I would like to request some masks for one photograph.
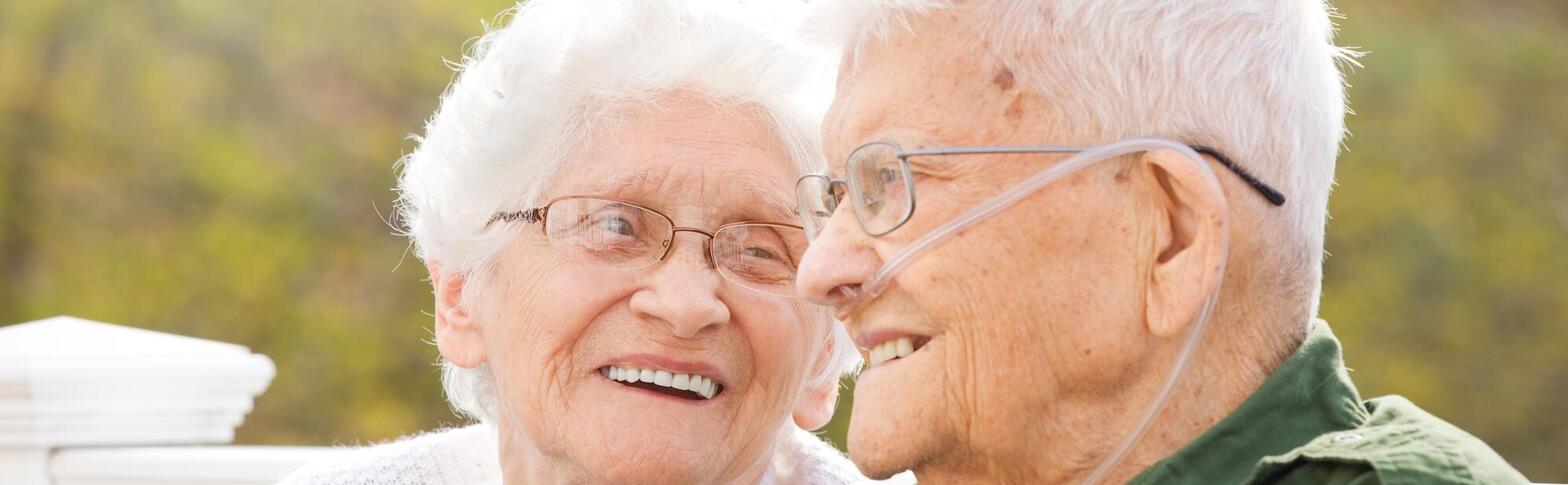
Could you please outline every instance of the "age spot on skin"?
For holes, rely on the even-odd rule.
[[[1003,115],[1010,121],[1017,121],[1022,118],[1023,112],[1022,104],[1023,100],[1023,96],[1015,96]]]
[[[1000,89],[1004,91],[1012,89],[1015,84],[1015,77],[1013,73],[1009,68],[1002,67],[993,79],[993,83],[997,85]]]

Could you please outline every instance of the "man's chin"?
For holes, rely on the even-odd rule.
[[[866,458],[862,455],[857,455],[851,452],[851,460],[856,466],[861,474],[873,480],[886,480],[900,473],[909,469],[911,467],[899,465],[893,465],[874,459]]]
[[[898,473],[916,468],[947,452],[957,441],[951,426],[951,410],[944,406],[941,365],[943,347],[939,339],[934,339],[908,359],[900,358],[868,369],[861,374],[856,387],[847,441],[850,458],[865,476],[884,479]]]
[[[863,475],[873,479],[882,480],[916,467],[933,451],[923,444],[931,442],[931,428],[902,431],[888,421],[877,422],[877,417],[867,417],[863,419],[857,414],[851,419],[847,446],[850,458]]]

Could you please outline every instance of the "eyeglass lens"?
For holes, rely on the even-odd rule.
[[[863,146],[852,153],[846,166],[847,175],[845,183],[856,216],[865,231],[873,237],[890,232],[908,220],[913,210],[913,180],[896,147],[886,143],[873,143]],[[815,237],[831,216],[846,194],[825,176],[813,175],[804,177],[797,182],[797,209],[810,237]]]
[[[570,260],[607,268],[632,269],[652,265],[666,256],[675,234],[675,227],[669,218],[649,209],[617,201],[593,198],[567,198],[555,201],[546,210],[545,233],[550,245]],[[725,226],[713,234],[712,242],[707,242],[708,256],[719,273],[732,281],[752,289],[773,294],[793,296],[796,265],[806,246],[806,233],[799,228],[781,224],[749,223]]]
[[[910,214],[912,205],[911,196],[911,180],[895,146],[884,143],[873,143],[856,150],[851,156],[846,166],[849,191],[859,219],[867,232],[872,235],[880,235],[889,232],[905,221]]]
[[[821,175],[809,175],[797,181],[796,190],[797,212],[809,237],[813,238],[818,234],[828,218],[832,216],[843,196],[841,187],[836,192],[829,178]]]

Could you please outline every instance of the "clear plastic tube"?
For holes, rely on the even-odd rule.
[[[954,234],[1018,202],[1049,184],[1098,162],[1126,154],[1163,149],[1174,150],[1186,156],[1218,187],[1213,171],[1199,154],[1186,145],[1163,139],[1131,139],[1084,149],[957,216],[954,220],[922,236],[891,258],[850,296],[852,301],[841,307],[840,317],[857,310],[885,290],[896,274],[922,253]],[[1146,411],[1116,446],[1082,483],[1095,484],[1106,478],[1139,442],[1169,399],[1190,364],[1204,333],[1204,329],[1217,302],[1222,281],[1216,281],[1215,288],[1189,326],[1176,359],[1162,386]],[[1223,253],[1228,251],[1228,235],[1222,235],[1221,243],[1227,245]],[[1220,258],[1221,265],[1227,258]],[[1218,274],[1225,274],[1222,267]]]

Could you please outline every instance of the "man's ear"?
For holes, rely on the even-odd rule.
[[[823,379],[823,382],[812,384],[808,386],[793,410],[793,419],[800,428],[807,430],[816,430],[826,425],[833,416],[838,396],[840,380],[836,378]],[[813,368],[814,372],[809,375],[807,379],[816,379],[824,373],[835,373],[835,370],[827,368],[833,355],[832,348],[835,336],[830,332]],[[832,325],[839,325],[836,321]]]
[[[463,296],[466,289],[466,274],[459,274],[446,271],[436,261],[427,264],[433,286],[435,297],[435,334],[438,349],[445,360],[463,368],[470,368],[484,363],[486,359],[481,330],[470,309],[465,306]]]
[[[1152,192],[1156,198],[1155,234],[1152,251],[1154,258],[1149,271],[1145,306],[1147,327],[1155,336],[1168,337],[1178,334],[1194,321],[1211,295],[1217,290],[1223,275],[1229,242],[1228,207],[1223,192],[1208,167],[1195,164],[1186,154],[1173,150],[1163,149],[1145,152],[1138,161],[1139,165],[1149,171],[1155,183]]]

